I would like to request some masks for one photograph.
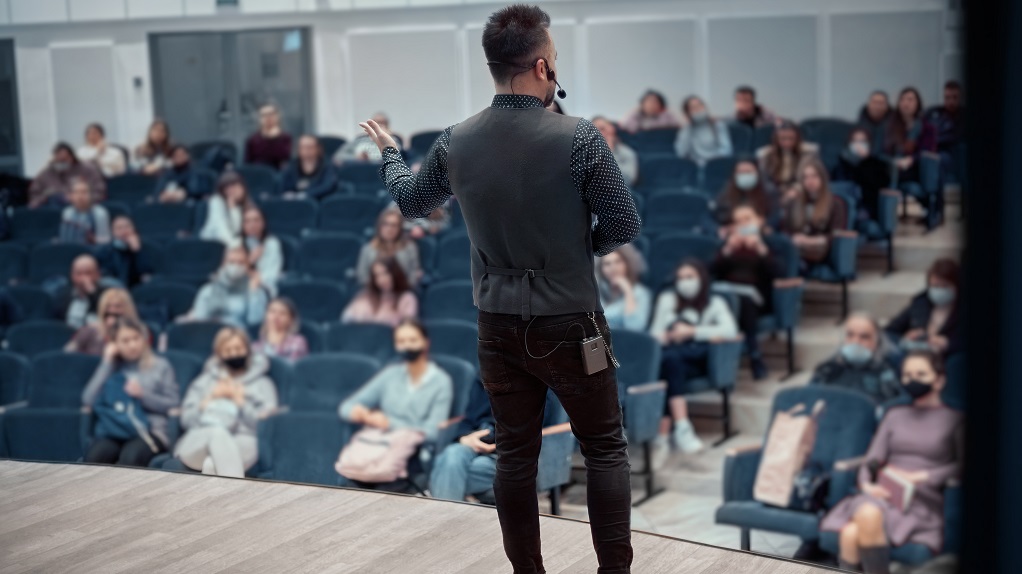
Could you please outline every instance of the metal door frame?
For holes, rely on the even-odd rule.
[[[13,38],[0,38],[0,57],[6,53],[10,60],[12,98],[14,155],[8,156],[0,156],[0,171],[24,176],[24,154],[20,124],[20,117],[17,66],[15,48],[15,42]],[[10,50],[4,50],[7,46]]]

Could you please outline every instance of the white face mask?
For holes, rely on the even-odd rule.
[[[946,287],[938,287],[932,286],[928,288],[928,296],[932,303],[937,306],[945,306],[950,304],[954,301],[956,294],[954,288]]]
[[[743,172],[735,175],[735,182],[738,188],[744,190],[751,190],[758,184],[758,176],[756,173],[748,172]]]
[[[862,141],[853,141],[850,145],[850,150],[856,155],[862,157],[868,157],[870,150],[870,146],[868,142]]]
[[[742,236],[754,236],[759,235],[760,231],[760,226],[755,223],[751,223],[744,225],[737,227],[737,233]]]
[[[701,282],[699,278],[689,278],[685,279],[678,279],[675,286],[678,293],[685,299],[694,299],[699,294],[701,287]]]
[[[244,266],[236,263],[226,264],[224,271],[225,278],[231,281],[237,281],[243,278],[246,274],[246,270]]]

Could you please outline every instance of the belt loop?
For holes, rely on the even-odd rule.
[[[533,270],[529,269],[522,275],[522,319],[528,322],[531,318],[531,307],[530,303],[531,299],[530,286],[530,279],[535,276]]]

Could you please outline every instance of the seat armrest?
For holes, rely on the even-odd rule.
[[[708,353],[708,377],[715,388],[721,389],[734,387],[737,379],[742,349],[742,340],[739,336],[734,339],[710,342]]]
[[[898,220],[897,211],[901,198],[901,194],[898,190],[892,189],[885,189],[880,192],[878,208],[878,224],[882,232],[888,235],[893,234],[897,226]]]
[[[571,424],[566,422],[542,428],[541,436],[543,437],[571,432]]]
[[[660,420],[663,415],[666,402],[667,384],[663,380],[631,386],[626,389],[623,399],[624,424],[628,441],[632,444],[641,444],[654,439],[659,431]]]
[[[851,279],[855,277],[858,245],[858,236],[857,232],[848,230],[837,230],[832,233],[830,251],[829,253],[830,265],[835,273],[842,279]]]
[[[4,405],[0,405],[0,415],[1,415],[8,411],[28,407],[28,401],[26,400],[11,403]]]
[[[281,415],[290,412],[289,406],[285,405],[279,405],[262,414],[257,418],[260,420],[265,420],[269,418]]]
[[[436,445],[436,455],[444,448],[460,439],[458,435],[459,427],[459,423],[466,417],[462,416],[458,416],[445,420],[439,424],[434,444]]]
[[[725,460],[723,482],[723,496],[724,502],[753,500],[753,490],[756,476],[762,455],[762,451],[759,445],[749,447],[729,450]]]
[[[638,385],[634,385],[627,387],[626,394],[631,395],[647,394],[661,390],[666,390],[667,386],[666,382],[662,381],[655,381]]]
[[[806,281],[800,277],[795,278],[779,279],[774,281],[773,297],[773,311],[777,327],[781,329],[794,328],[798,323],[801,315],[802,299]]]
[[[842,472],[847,471],[853,471],[858,469],[865,461],[865,456],[855,457],[846,459],[838,460],[833,463],[833,470]]]
[[[461,422],[465,419],[465,416],[459,415],[448,419],[442,422],[438,425],[438,429],[442,430],[447,429],[453,427]]]

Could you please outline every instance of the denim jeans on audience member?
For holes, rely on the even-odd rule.
[[[572,430],[580,444],[587,468],[587,499],[592,536],[601,574],[629,573],[633,553],[630,541],[631,490],[629,465],[616,379],[616,370],[613,366],[591,375],[585,375],[578,341],[596,334],[592,323],[585,313],[535,317],[525,338],[528,323],[519,316],[479,312],[479,356],[483,385],[489,395],[496,423],[497,467],[494,490],[505,551],[517,574],[541,574],[545,572],[542,562],[536,479],[547,390],[552,388],[570,418]],[[609,345],[611,334],[603,314],[598,312],[596,319]]]
[[[459,501],[464,501],[467,495],[474,495],[482,501],[492,500],[493,483],[496,470],[496,459],[495,455],[477,453],[470,448],[459,443],[447,446],[435,461],[430,480],[430,493],[434,498]]]

